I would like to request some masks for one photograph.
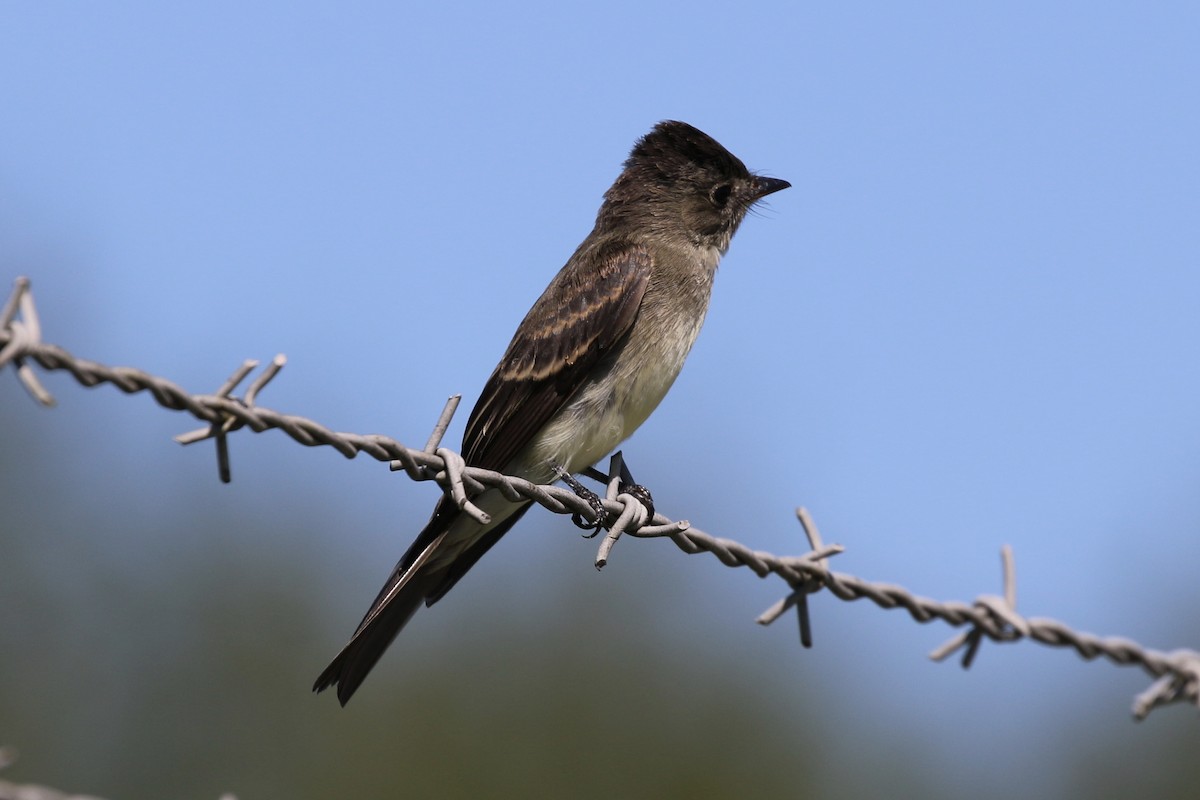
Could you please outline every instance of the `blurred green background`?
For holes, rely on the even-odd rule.
[[[235,437],[233,485],[218,486],[212,453],[161,446],[163,461],[196,467],[197,482],[151,496],[140,490],[142,475],[112,468],[124,437],[144,439],[148,431],[114,429],[108,442],[81,446],[71,430],[112,400],[136,406],[151,430],[186,420],[104,389],[90,395],[50,378],[69,412],[40,412],[6,385],[2,413],[4,534],[0,732],[21,754],[6,776],[114,797],[215,797],[224,790],[248,797],[417,796],[723,797],[872,784],[877,780],[934,797],[936,781],[918,764],[934,755],[869,728],[856,746],[874,751],[874,776],[840,762],[837,688],[814,681],[789,629],[764,634],[749,623],[754,606],[741,605],[740,637],[720,633],[729,623],[694,618],[707,605],[686,580],[689,570],[712,568],[656,542],[624,542],[602,575],[589,565],[595,548],[562,519],[543,513],[524,534],[555,552],[482,592],[479,580],[420,617],[347,709],[308,692],[314,677],[353,627],[353,610],[373,592],[380,570],[367,572],[358,591],[339,590],[338,571],[349,569],[340,543],[364,523],[354,512],[365,501],[407,505],[428,492],[376,463],[344,464],[330,452],[298,452],[280,436]],[[335,502],[318,482],[276,494],[254,476],[264,448],[276,459],[310,459],[328,473],[351,471],[373,488]],[[781,680],[778,657],[794,675]]]
[[[595,548],[564,519],[542,512],[523,528],[525,564],[491,558],[441,605],[419,615],[347,708],[308,691],[316,674],[343,642],[394,556],[389,550],[370,570],[351,561],[355,532],[373,524],[369,507],[404,507],[403,516],[420,517],[432,492],[371,461],[345,462],[331,450],[301,451],[279,433],[234,435],[232,486],[218,484],[211,443],[184,450],[166,440],[167,433],[192,427],[188,420],[107,388],[87,392],[57,374],[46,379],[63,407],[45,412],[23,401],[14,379],[0,385],[3,553],[0,587],[0,737],[21,755],[0,777],[111,797],[329,797],[334,796],[723,798],[744,796],[983,798],[1022,796],[1192,798],[1199,778],[1196,712],[1167,708],[1138,726],[1124,712],[1142,677],[1028,645],[985,649],[970,674],[951,664],[922,664],[923,652],[950,633],[919,629],[902,614],[815,598],[816,649],[800,650],[791,615],[765,631],[750,621],[781,589],[661,542],[625,540],[602,574],[590,566]],[[1027,726],[1037,698],[1003,670],[1029,664],[1080,680],[1066,715]],[[921,695],[916,716],[872,703],[873,693]],[[871,642],[871,632],[838,630],[854,616],[870,616],[876,630],[893,629],[895,642]],[[967,760],[941,746],[946,734],[980,742]],[[145,491],[148,472],[175,470],[167,490]],[[1041,772],[1009,775],[1009,758],[1041,764]],[[131,443],[155,461],[137,464],[126,453]],[[953,700],[939,697],[939,683],[957,690]],[[898,675],[920,666],[916,685]],[[279,475],[303,475],[281,489]]]

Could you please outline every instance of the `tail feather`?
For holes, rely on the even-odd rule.
[[[496,542],[516,524],[532,505],[527,503],[509,517],[497,523],[474,544],[455,559],[441,574],[437,585],[433,587],[426,601],[427,606],[431,606],[445,596],[466,573]]]
[[[431,574],[415,574],[392,597],[390,601],[364,622],[352,638],[316,680],[312,690],[318,693],[336,684],[338,700],[342,706],[346,704],[387,648],[423,603],[426,595],[443,579],[439,572]]]
[[[318,693],[336,684],[339,702],[344,706],[391,643],[434,589],[444,581],[445,568],[426,569],[427,563],[445,539],[455,515],[444,501],[437,506],[429,522],[399,562],[377,596],[350,640],[314,683],[313,691]]]
[[[441,599],[493,544],[520,519],[530,504],[506,502],[498,493],[492,498],[492,522],[482,527],[463,515],[447,497],[440,501],[429,522],[396,566],[348,643],[316,680],[312,690],[318,693],[336,684],[338,701],[344,706],[392,642],[422,604],[431,605]]]

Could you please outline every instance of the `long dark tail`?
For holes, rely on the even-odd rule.
[[[360,629],[317,679],[313,687],[314,692],[320,692],[336,684],[338,700],[344,707],[354,693],[385,651],[423,602],[430,586],[427,580],[418,579],[409,581],[392,600],[364,627]]]
[[[314,683],[313,691],[320,692],[336,684],[339,703],[345,705],[380,658],[422,603],[431,605],[442,597],[491,546],[518,521],[527,509],[527,505],[491,528],[449,564],[432,569],[426,564],[442,544],[449,529],[461,513],[447,498],[442,498],[430,520],[396,566],[350,640]]]

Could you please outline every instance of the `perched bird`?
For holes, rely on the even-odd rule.
[[[751,174],[741,161],[708,135],[681,121],[662,121],[636,143],[619,176],[605,195],[593,229],[528,312],[487,383],[467,422],[461,452],[467,464],[544,483],[591,466],[632,434],[658,405],[679,373],[704,321],[717,265],[748,210],[766,195],[790,187],[788,181]],[[527,511],[531,502],[509,500],[490,488],[471,500],[491,518],[483,525],[459,509],[447,494],[440,499],[428,523],[400,560],[350,640],[314,684],[318,692],[336,684],[339,701],[344,705],[419,606],[438,602]]]

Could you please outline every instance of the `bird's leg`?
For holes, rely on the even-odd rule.
[[[586,531],[590,531],[586,538],[592,538],[602,529],[607,513],[603,505],[602,498],[596,493],[586,487],[560,466],[554,464],[553,469],[560,479],[579,497],[589,504],[594,513],[596,518],[594,522],[589,522],[579,513],[574,513],[571,519],[576,526]]]

